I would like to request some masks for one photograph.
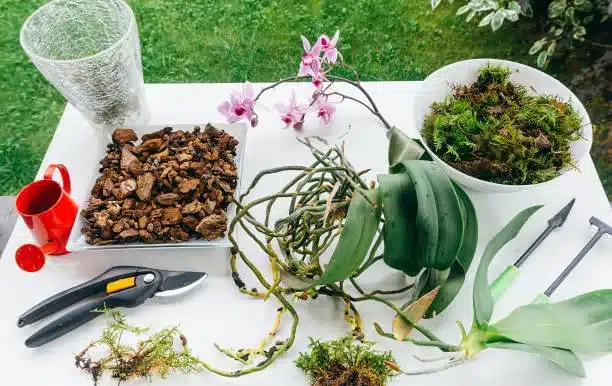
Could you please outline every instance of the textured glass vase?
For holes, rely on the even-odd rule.
[[[20,36],[21,45],[36,67],[94,127],[107,134],[117,127],[145,123],[148,115],[145,100],[139,37],[135,17],[129,6],[123,0],[54,0],[44,5],[33,13],[23,25]]]

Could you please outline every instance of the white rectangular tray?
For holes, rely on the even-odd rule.
[[[96,180],[100,175],[99,171],[100,165],[96,163],[91,165],[91,173],[82,180],[87,182],[87,194],[82,197],[74,197],[79,207],[79,212],[73,226],[67,246],[68,250],[73,252],[95,250],[142,249],[171,248],[227,248],[231,246],[226,233],[225,237],[210,241],[202,239],[192,239],[187,241],[174,243],[161,243],[149,244],[141,242],[136,242],[125,244],[95,245],[87,244],[85,236],[81,233],[82,223],[80,211],[87,206],[91,190]],[[237,186],[235,190],[235,198],[239,194],[241,186],[247,130],[247,125],[243,123],[212,123],[213,127],[223,130],[239,141],[235,158],[238,176]],[[140,125],[131,127],[140,138],[144,134],[153,132],[165,127],[158,125]],[[191,130],[198,124],[203,130],[206,124],[198,123],[189,124],[167,125],[174,129]],[[230,204],[227,211],[228,225],[235,216],[235,205]],[[98,160],[104,159],[107,144],[103,146],[98,146],[99,155]]]

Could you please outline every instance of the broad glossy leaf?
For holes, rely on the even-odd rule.
[[[544,66],[546,63],[547,55],[546,51],[541,51],[537,58],[537,65],[540,67],[544,67]]]
[[[478,25],[478,27],[481,27],[486,26],[490,24],[495,14],[495,12],[491,12],[482,19]]]
[[[457,16],[464,14],[471,10],[471,7],[467,4],[460,7],[459,8],[456,13]]]
[[[376,207],[372,206],[361,194],[355,193],[351,201],[343,228],[336,247],[322,277],[317,280],[316,285],[322,285],[337,282],[347,278],[358,269],[368,252],[378,229],[381,215],[381,202],[379,189],[365,191],[371,202],[377,203]]]
[[[465,272],[458,262],[456,260],[451,267],[444,271],[439,271],[433,270],[430,274],[430,279],[423,291],[429,290],[432,286],[439,285],[439,290],[438,295],[428,310],[424,317],[427,319],[435,317],[447,308],[454,299],[461,288],[465,280]]]
[[[450,268],[449,275],[443,283],[437,283],[436,286],[440,286],[438,294],[425,316],[427,318],[433,317],[445,310],[454,299],[461,288],[465,280],[465,276],[472,262],[475,252],[478,240],[478,225],[476,212],[470,199],[463,189],[458,184],[452,183],[460,199],[462,210],[462,216],[464,220],[464,230],[462,244],[456,259]]]
[[[498,322],[489,327],[489,331],[494,334],[505,337],[517,342],[562,348],[578,352],[598,354],[612,352],[612,288],[588,293],[557,303],[550,303],[532,304],[520,307]]]
[[[417,200],[417,212],[415,221],[417,232],[416,259],[418,264],[424,267],[433,268],[440,270],[444,270],[450,267],[454,261],[460,248],[463,235],[463,222],[461,214],[461,209],[458,196],[449,179],[435,163],[427,161],[411,161],[402,163],[414,184]]]
[[[532,46],[529,51],[529,55],[531,55],[535,54],[543,48],[546,43],[546,41],[541,39],[541,40],[536,41]]]
[[[425,152],[424,148],[416,141],[412,139],[400,130],[394,127],[387,132],[387,135],[389,140],[388,159],[389,165],[392,166],[402,161],[409,160],[418,160]]]
[[[434,288],[434,289],[406,307],[402,309],[404,315],[414,323],[418,323],[421,320],[436,297],[438,293],[438,288]],[[402,341],[412,332],[413,328],[412,326],[407,324],[399,315],[396,315],[392,322],[392,332],[397,341]]]
[[[493,31],[497,31],[502,25],[505,18],[505,11],[504,13],[501,9],[496,11],[491,22],[491,26]]]
[[[583,365],[579,358],[571,351],[557,348],[543,346],[506,342],[487,343],[487,347],[512,350],[538,354],[555,363],[571,374],[580,377],[585,377],[586,373]]]
[[[521,5],[516,1],[510,1],[508,4],[507,8],[516,12],[521,12]]]
[[[461,214],[461,206],[458,196],[449,179],[435,163],[428,161],[404,161],[391,167],[391,173],[407,173],[414,188],[417,204],[416,213],[413,224],[406,224],[404,220],[396,224],[404,224],[404,234],[408,235],[415,229],[416,240],[414,246],[410,246],[410,250],[414,251],[414,255],[404,257],[410,259],[409,268],[405,271],[412,276],[418,272],[415,267],[443,270],[448,269],[453,263],[461,246],[463,234],[463,220]],[[390,218],[403,214],[401,213],[393,213]],[[400,235],[402,231],[400,227],[396,232]],[[394,242],[400,238],[393,238]],[[408,185],[404,184],[406,190]]]
[[[522,211],[518,214],[500,231],[490,240],[484,251],[479,264],[474,283],[473,294],[474,322],[479,326],[485,326],[489,323],[493,310],[493,301],[488,282],[488,268],[493,258],[503,246],[516,237],[526,222],[542,205],[528,208]]]
[[[383,231],[384,243],[384,261],[388,266],[402,271],[410,276],[416,276],[422,268],[416,261],[416,226],[415,221],[417,205],[415,189],[409,174],[401,174],[379,175],[378,180],[381,193],[385,223]]]
[[[519,17],[519,12],[511,10],[505,10],[504,13],[506,19],[512,22],[514,22],[518,21]]]
[[[547,56],[552,56],[554,54],[556,47],[556,41],[553,41],[549,46],[546,52],[547,52]]]
[[[476,211],[471,200],[463,188],[456,183],[452,182],[454,188],[460,201],[462,216],[464,220],[464,233],[460,251],[457,256],[457,260],[466,271],[468,270],[473,260],[478,240],[478,224]]]

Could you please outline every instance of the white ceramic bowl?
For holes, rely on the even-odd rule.
[[[531,94],[543,94],[555,96],[570,103],[582,118],[582,139],[572,142],[570,148],[573,159],[579,169],[582,159],[589,153],[592,143],[592,128],[588,114],[581,102],[570,90],[557,80],[541,71],[525,65],[509,61],[494,59],[474,59],[454,63],[441,68],[428,76],[425,80],[415,102],[414,108],[415,126],[419,132],[423,127],[424,120],[430,113],[430,108],[433,102],[440,102],[452,94],[452,84],[460,84],[471,85],[476,81],[480,70],[488,64],[504,65],[512,70],[510,81],[517,84],[525,85]],[[568,171],[562,171],[560,176],[543,183],[527,185],[508,185],[489,182],[472,177],[453,168],[438,157],[429,147],[424,138],[421,138],[427,151],[432,157],[454,181],[469,189],[486,192],[513,192],[556,183]]]

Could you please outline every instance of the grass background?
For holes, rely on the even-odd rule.
[[[363,80],[421,80],[434,70],[448,63],[469,58],[486,57],[502,58],[533,65],[533,58],[526,53],[534,38],[533,27],[528,24],[504,26],[497,34],[483,28],[479,29],[454,16],[458,4],[442,6],[432,13],[428,0],[242,0],[128,0],[136,15],[140,33],[145,83],[179,82],[216,82],[271,81],[296,72],[301,50],[300,33],[312,38],[322,33],[332,34],[337,29],[341,30],[340,48],[346,62],[358,70]],[[46,1],[40,0],[0,0],[2,20],[0,27],[1,56],[0,71],[2,83],[0,117],[0,195],[14,194],[33,178],[63,111],[65,101],[31,64],[19,45],[19,30],[28,15]]]

